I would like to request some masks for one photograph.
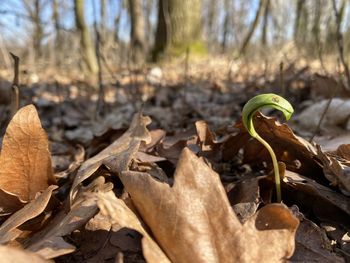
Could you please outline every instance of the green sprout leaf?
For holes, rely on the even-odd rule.
[[[256,112],[263,108],[269,107],[274,108],[281,111],[284,115],[287,121],[289,120],[294,111],[293,107],[287,100],[280,96],[275,94],[270,93],[268,94],[264,94],[258,95],[254,97],[247,102],[243,108],[242,115],[243,123],[245,127],[251,136],[256,139],[265,146],[270,154],[273,164],[275,176],[276,192],[278,202],[281,202],[281,193],[280,178],[278,164],[276,156],[273,150],[269,144],[261,137],[259,135],[256,131],[253,124],[253,117]]]

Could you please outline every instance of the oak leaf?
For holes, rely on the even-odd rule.
[[[293,255],[294,247],[294,238],[299,222],[283,204],[270,204],[261,209],[243,225],[239,221],[233,212],[228,201],[225,191],[217,174],[199,158],[186,147],[180,157],[174,177],[175,181],[172,187],[165,183],[159,182],[154,179],[147,173],[128,171],[122,173],[120,177],[134,204],[145,222],[149,227],[158,243],[172,262],[280,262]]]

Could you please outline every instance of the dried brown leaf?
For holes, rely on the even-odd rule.
[[[157,244],[151,237],[145,229],[142,222],[140,220],[121,199],[116,198],[113,192],[109,192],[105,193],[97,193],[98,205],[100,209],[99,215],[102,216],[102,221],[110,223],[110,228],[115,232],[123,228],[129,228],[133,229],[137,231],[143,236],[142,241],[143,252],[144,256],[148,262],[153,263],[159,263],[163,262],[166,263],[170,262],[168,258]]]
[[[340,158],[334,155],[328,154],[323,152],[319,145],[317,148],[317,156],[321,161],[323,165],[323,169],[325,177],[330,181],[332,185],[339,187],[343,194],[350,196],[350,161],[342,158]],[[344,146],[343,149],[344,152]]]
[[[5,192],[9,194],[16,195],[21,201],[26,202],[34,199],[37,192],[44,190],[51,184],[55,182],[53,177],[53,173],[51,163],[51,157],[49,152],[47,136],[41,125],[36,109],[33,105],[28,105],[19,110],[8,125],[3,141],[0,159],[0,188]],[[8,207],[7,203],[9,199],[0,199],[0,207]]]
[[[143,117],[141,112],[134,115],[131,125],[128,130],[118,139],[113,143],[98,154],[84,162],[79,169],[74,181],[71,189],[70,200],[75,196],[77,186],[82,182],[89,177],[103,164],[110,168],[112,172],[119,173],[127,169],[131,160],[132,160],[134,154],[137,152],[142,141],[148,143],[151,141],[151,137],[146,127],[152,120],[148,117]]]
[[[98,177],[88,186],[86,188],[82,188],[74,202],[68,214],[63,210],[55,216],[50,225],[40,232],[29,241],[28,249],[36,253],[44,258],[49,259],[70,253],[74,251],[75,247],[65,241],[62,237],[81,227],[99,211],[96,202],[96,200],[90,192],[103,191],[110,188],[108,184],[104,184],[104,177]]]
[[[129,193],[137,209],[146,223],[150,228],[158,243],[166,253],[172,262],[279,262],[291,256],[294,250],[294,236],[299,222],[283,204],[272,204],[264,207],[252,218],[242,225],[232,211],[224,189],[217,174],[186,147],[180,157],[175,174],[175,181],[173,187],[153,179],[149,174],[145,173],[127,171],[121,174],[121,180]]]
[[[279,161],[283,162],[287,165],[287,169],[301,174],[308,175],[306,174],[315,175],[317,180],[317,175],[322,174],[322,168],[314,159],[317,153],[315,147],[302,138],[294,134],[287,124],[281,124],[274,118],[267,117],[261,114],[257,114],[254,118],[254,125],[257,131],[272,147]],[[223,158],[226,160],[231,160],[237,153],[240,149],[244,149],[244,161],[248,163],[260,161],[266,161],[271,164],[271,158],[265,147],[256,140],[252,139],[244,127],[240,120],[235,126],[238,130],[238,133],[226,141],[223,146]]]
[[[285,183],[282,183],[284,199],[290,203],[297,204],[298,206],[313,212],[313,213],[320,221],[333,222],[340,224],[350,230],[350,224],[349,220],[350,212],[350,205],[349,198],[326,187],[306,177],[287,170],[285,172]]]
[[[4,263],[29,263],[27,262],[35,263],[48,263],[53,261],[43,259],[43,258],[31,252],[17,248],[6,246],[0,246],[0,254],[1,262]]]
[[[16,228],[18,227],[27,221],[37,216],[44,211],[51,197],[53,190],[58,187],[54,185],[51,185],[42,193],[35,199],[26,205],[21,209],[15,213],[2,224],[0,228],[0,244],[4,244],[8,242],[13,240],[23,232]]]
[[[289,262],[322,262],[337,263],[344,262],[344,260],[332,253],[331,242],[328,238],[324,230],[319,227],[314,223],[306,218],[302,218],[296,234],[296,248],[295,252]]]

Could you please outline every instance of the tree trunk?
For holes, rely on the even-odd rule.
[[[270,0],[267,0],[264,12],[263,23],[262,31],[262,35],[261,42],[264,47],[266,46],[267,42],[267,32],[268,20],[270,9]]]
[[[305,1],[303,0],[298,0],[297,5],[296,14],[296,18],[294,28],[294,40],[297,46],[299,46],[307,40],[309,19],[309,14],[307,8],[305,8]]]
[[[201,22],[201,8],[202,0],[185,0],[181,1],[175,0],[159,0],[158,11],[158,22],[155,41],[155,45],[152,53],[152,57],[154,61],[158,60],[167,50],[170,54],[174,56],[185,53],[187,48],[190,48],[191,52],[198,53],[205,52],[205,48],[202,41],[201,36],[202,29]]]
[[[107,26],[107,22],[106,17],[107,19],[106,10],[107,10],[106,6],[107,4],[106,0],[101,0],[100,3],[100,31],[101,45],[103,50],[103,46],[106,39],[106,37],[107,29],[106,31]]]
[[[40,57],[42,55],[41,44],[43,37],[43,29],[41,23],[40,13],[41,9],[40,1],[38,0],[36,0],[34,4],[34,14],[33,19],[35,28],[34,37],[34,46],[37,58],[38,57]]]
[[[144,32],[145,28],[144,19],[141,0],[129,0],[129,9],[131,21],[131,30],[130,35],[131,45],[132,61],[137,64],[142,63],[144,60],[145,48],[145,36]]]
[[[224,0],[224,4],[225,16],[223,26],[223,32],[221,46],[222,52],[225,52],[227,47],[227,43],[229,31],[230,25],[230,20],[231,16],[230,16],[232,8],[230,4],[230,0]]]
[[[80,31],[81,37],[81,46],[83,54],[83,58],[86,64],[89,71],[90,72],[96,74],[98,71],[97,59],[95,53],[93,46],[92,39],[91,39],[89,30],[85,22],[84,11],[84,0],[76,0],[74,1],[75,15],[76,25],[78,30]]]
[[[293,32],[294,38],[294,40],[297,44],[298,42],[298,37],[300,24],[301,16],[302,11],[304,3],[304,0],[298,0],[296,8],[296,15],[294,27],[294,34]]]
[[[152,14],[153,0],[146,0],[144,6],[145,19],[146,27],[145,26],[146,34],[146,47],[149,48],[151,43],[153,34],[152,33],[152,21],[151,23],[152,18]]]
[[[252,36],[254,34],[255,30],[256,29],[259,22],[259,20],[263,11],[266,6],[267,0],[260,0],[258,9],[257,9],[254,20],[253,21],[248,32],[243,41],[243,42],[239,51],[239,55],[240,55],[244,54]]]
[[[35,59],[39,58],[42,54],[42,50],[41,46],[44,35],[44,31],[42,25],[41,16],[42,3],[38,0],[31,1],[25,0],[23,0],[23,3],[26,10],[30,19],[34,26],[34,29],[32,37],[34,51],[34,55]]]
[[[53,12],[52,17],[54,25],[56,36],[56,43],[58,47],[60,44],[60,25],[59,18],[58,5],[57,0],[52,0],[52,8]]]
[[[216,37],[215,32],[217,31],[215,28],[216,24],[217,8],[217,4],[218,4],[216,0],[209,0],[208,6],[207,19],[206,17],[207,23],[207,30],[208,28],[207,35],[208,35],[207,38],[209,46],[213,45],[215,41]]]

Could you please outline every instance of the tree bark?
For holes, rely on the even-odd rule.
[[[190,48],[192,52],[197,52],[199,53],[205,49],[201,38],[202,29],[201,20],[201,12],[202,0],[185,0],[181,1],[175,0],[159,0],[158,11],[158,22],[155,41],[155,45],[153,49],[152,56],[154,61],[158,60],[166,51],[175,56],[186,52],[186,48]]]
[[[131,21],[131,31],[130,33],[132,60],[134,63],[139,64],[143,62],[144,61],[145,53],[145,26],[141,0],[129,0],[129,9]]]
[[[75,0],[74,2],[75,14],[76,26],[80,33],[81,37],[81,46],[83,54],[83,58],[85,62],[90,73],[96,74],[98,71],[97,59],[94,50],[92,41],[89,30],[86,24],[84,14],[84,0]]]

